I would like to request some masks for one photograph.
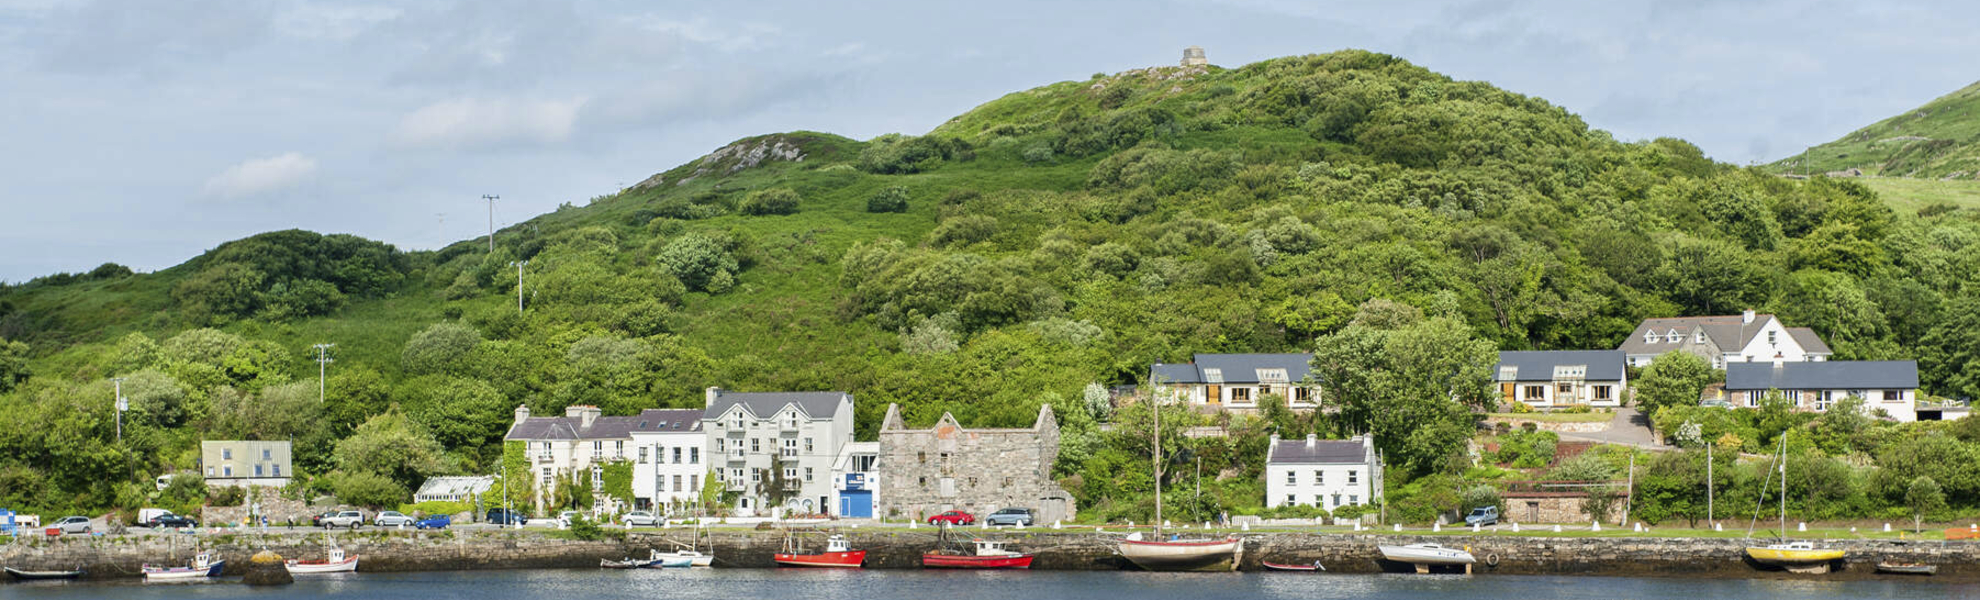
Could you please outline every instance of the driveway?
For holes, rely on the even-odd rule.
[[[1607,430],[1593,433],[1560,433],[1560,439],[1567,440],[1589,441],[1612,444],[1626,445],[1655,450],[1664,450],[1668,448],[1653,430],[1649,418],[1633,408],[1624,407],[1616,409]]]

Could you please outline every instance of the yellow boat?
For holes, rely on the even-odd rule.
[[[1778,544],[1772,544],[1762,547],[1746,547],[1746,554],[1756,562],[1784,568],[1796,572],[1827,573],[1833,561],[1841,559],[1845,556],[1845,551],[1840,549],[1817,548],[1810,542],[1790,542]]]

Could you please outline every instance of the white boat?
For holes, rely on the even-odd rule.
[[[357,569],[358,557],[347,557],[342,549],[334,547],[328,551],[327,560],[290,560],[286,562],[285,567],[292,575],[349,572],[353,572]]]
[[[694,550],[683,549],[665,553],[654,551],[651,556],[655,567],[673,568],[678,567],[709,567],[712,563],[713,557]]]
[[[141,566],[141,570],[147,582],[159,582],[201,580],[219,576],[224,566],[224,560],[213,561],[209,553],[201,552],[194,557],[188,567],[156,567],[148,565]]]
[[[1471,553],[1462,549],[1450,548],[1430,543],[1423,543],[1398,546],[1379,545],[1379,550],[1386,560],[1424,566],[1436,566],[1469,565],[1475,563],[1475,559]]]
[[[1788,541],[1784,537],[1776,543],[1760,546],[1750,546],[1745,549],[1746,554],[1756,563],[1784,569],[1790,572],[1808,574],[1828,574],[1834,565],[1844,558],[1845,550],[1817,547],[1810,541]],[[1785,452],[1787,434],[1783,433],[1776,461],[1781,483],[1780,531],[1785,532],[1786,463]],[[1752,524],[1747,535],[1752,536]]]
[[[1242,552],[1242,540],[1234,536],[1216,540],[1171,538],[1167,540],[1143,540],[1138,532],[1122,540],[1118,548],[1119,554],[1141,568],[1152,571],[1235,571]]]

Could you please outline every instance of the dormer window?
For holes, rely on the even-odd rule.
[[[1683,337],[1677,330],[1673,329],[1667,332],[1666,339],[1670,343],[1678,343],[1682,341]]]
[[[1257,369],[1256,374],[1260,382],[1265,383],[1284,383],[1288,382],[1288,374],[1286,369]]]
[[[1517,379],[1518,370],[1518,366],[1501,366],[1499,370],[1498,379],[1501,381],[1513,381]]]
[[[1204,368],[1203,375],[1206,383],[1220,384],[1224,382],[1224,377],[1220,368]]]
[[[1706,341],[1706,335],[1704,331],[1700,330],[1694,333],[1694,343],[1699,344],[1704,344]]]
[[[1644,338],[1645,344],[1653,344],[1657,342],[1659,336],[1653,331],[1646,331]]]

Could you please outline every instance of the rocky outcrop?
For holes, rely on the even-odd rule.
[[[286,585],[294,582],[293,576],[286,568],[283,557],[271,551],[262,550],[251,557],[243,577],[243,582],[249,585],[261,586]]]

